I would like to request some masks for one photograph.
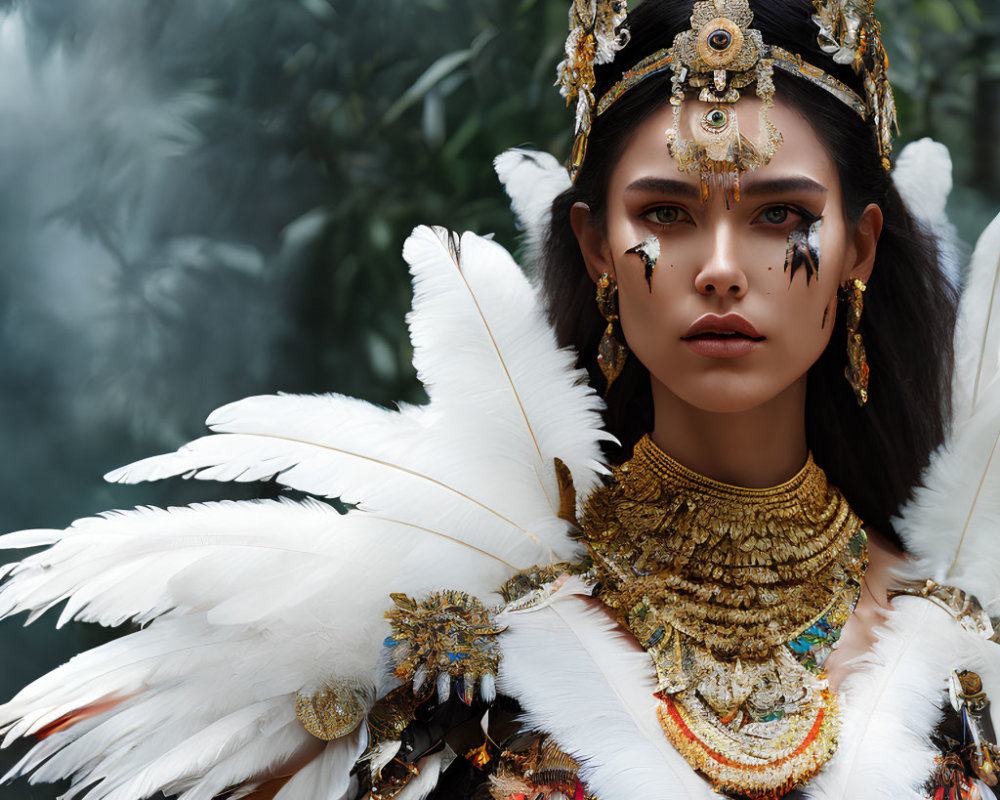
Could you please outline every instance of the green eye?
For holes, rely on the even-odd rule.
[[[789,216],[789,208],[780,206],[766,209],[763,213],[762,216],[765,222],[772,224],[781,224],[787,221]]]
[[[661,207],[651,210],[647,215],[651,220],[659,224],[672,224],[681,221],[681,214],[679,208],[666,206],[668,207]]]

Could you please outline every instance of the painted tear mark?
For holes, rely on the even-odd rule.
[[[790,272],[790,281],[793,281],[797,270],[804,267],[806,271],[807,286],[813,277],[818,275],[820,267],[820,239],[819,232],[823,217],[815,218],[806,218],[789,233],[784,268],[784,272]]]
[[[649,292],[652,293],[652,286],[651,282],[660,254],[660,243],[658,238],[655,234],[651,234],[643,241],[626,251],[626,254],[638,254],[644,263],[644,276],[649,288]]]
[[[824,312],[821,326],[821,330],[825,329],[828,320],[829,312],[829,305],[824,310]]]

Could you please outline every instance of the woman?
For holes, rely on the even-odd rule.
[[[54,546],[9,568],[0,611],[40,613],[68,597],[64,618],[151,623],[137,633],[84,655],[26,688],[1,710],[9,736],[43,737],[17,770],[44,781],[68,776],[88,798],[145,797],[157,791],[194,797],[572,797],[988,796],[995,768],[987,698],[1000,677],[990,624],[972,594],[990,606],[998,596],[995,572],[982,551],[997,490],[989,472],[998,426],[997,341],[986,312],[995,298],[963,307],[956,389],[951,393],[953,292],[886,172],[893,114],[876,22],[863,2],[711,0],[693,4],[648,1],[627,18],[623,3],[575,3],[561,82],[578,111],[571,186],[556,196],[542,156],[514,152],[500,166],[534,191],[512,193],[518,208],[550,208],[542,262],[548,314],[502,249],[487,240],[419,228],[405,246],[416,286],[410,334],[429,406],[390,412],[341,397],[261,397],[226,406],[208,420],[217,434],[110,475],[126,482],[177,475],[244,481],[273,476],[288,487],[358,505],[344,516],[320,501],[207,504],[184,509],[120,512],[57,531],[12,533],[0,547]],[[989,285],[996,271],[994,243],[987,239],[971,280]],[[564,345],[607,399],[608,434],[601,431],[598,401]],[[948,693],[957,730],[937,724]],[[602,483],[601,443],[615,467]]]

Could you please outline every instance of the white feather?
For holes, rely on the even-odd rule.
[[[955,585],[973,594],[994,613],[1000,610],[1000,541],[997,536],[1000,514],[1000,382],[995,381],[982,395],[977,412],[954,428],[947,443],[935,452],[922,482],[893,524],[910,550],[919,560],[913,571],[947,585]]]
[[[952,164],[949,152],[945,146],[927,137],[909,144],[904,148],[897,159],[892,173],[894,182],[907,207],[924,229],[936,239],[939,250],[939,263],[942,271],[955,286],[959,284],[959,252],[957,231],[947,216],[946,203],[953,187]]]
[[[666,797],[694,800],[715,796],[707,783],[697,776],[666,739],[656,718],[655,677],[649,656],[630,640],[602,609],[591,607],[585,598],[567,593],[580,587],[570,582],[540,608],[501,614],[500,621],[509,626],[502,640],[503,656],[498,682],[498,690],[521,699],[527,727],[548,732],[565,751],[583,761],[581,776],[589,792],[608,800],[661,800]]]
[[[859,797],[924,800],[923,786],[934,767],[934,759],[939,753],[930,739],[941,714],[946,679],[956,667],[974,666],[972,661],[975,644],[947,612],[920,598],[897,598],[888,621],[873,649],[854,664],[854,670],[841,688],[843,726],[838,749],[823,771],[804,788],[809,800],[852,800]]]
[[[974,251],[965,288],[961,299],[955,344],[956,364],[954,407],[955,421],[961,423],[973,414],[978,407],[983,393],[1000,372],[1000,214],[982,234]]]
[[[157,616],[175,616],[197,610],[211,613],[216,624],[244,623],[268,617],[280,623],[306,601],[325,603],[334,614],[346,604],[358,605],[377,592],[382,614],[387,590],[377,579],[391,580],[402,591],[424,588],[434,573],[426,572],[443,557],[467,569],[457,581],[480,593],[513,570],[500,543],[489,542],[478,529],[464,530],[465,538],[445,538],[357,511],[343,516],[321,502],[253,501],[212,503],[168,510],[145,508],[81,520],[65,531],[54,547],[26,559],[13,569],[11,579],[0,588],[0,614],[9,615],[27,610],[48,608],[68,598],[61,622],[71,618],[116,625],[131,619],[143,623]],[[369,577],[364,586],[358,586],[362,572]],[[0,536],[0,547],[8,547],[7,539]]]
[[[423,758],[417,765],[419,772],[407,785],[403,791],[394,800],[424,800],[436,786],[444,767],[445,752],[442,751]]]
[[[943,583],[958,586],[974,594],[993,611],[1000,611],[1000,546],[995,533],[1000,522],[1000,312],[1000,216],[981,237],[973,258],[968,282],[962,298],[956,338],[956,369],[953,394],[954,419],[947,440],[934,454],[911,501],[903,507],[894,525],[911,551],[918,557],[925,575]]]
[[[494,168],[511,201],[511,206],[525,239],[526,247],[525,260],[528,267],[533,269],[539,264],[545,239],[551,220],[551,206],[556,197],[572,185],[566,169],[556,158],[549,153],[522,148],[512,148],[494,158]]]
[[[151,458],[109,474],[113,480],[135,481],[175,475],[245,481],[276,477],[281,483],[310,493],[340,497],[378,514],[453,531],[478,527],[500,541],[519,539],[518,567],[572,556],[578,548],[565,536],[566,526],[555,516],[559,502],[553,459],[559,457],[573,473],[581,498],[589,494],[601,472],[599,442],[609,437],[601,431],[600,401],[575,369],[573,355],[557,350],[553,333],[527,280],[500,245],[468,233],[458,238],[443,231],[418,228],[403,248],[414,278],[414,307],[409,319],[415,366],[431,398],[430,408],[390,412],[343,398],[255,398],[223,408],[208,420],[222,435],[202,437],[174,454]]]
[[[558,510],[558,493],[552,459],[559,457],[575,476],[579,496],[588,497],[603,472],[598,443],[611,438],[602,428],[600,412],[604,405],[586,382],[586,373],[574,368],[575,354],[560,349],[536,294],[508,253],[497,243],[469,233],[450,238],[446,230],[418,228],[403,247],[414,277],[414,309],[408,317],[414,350],[414,364],[436,410],[461,432],[486,438],[480,444],[497,462],[506,457],[518,459],[518,467],[532,477],[552,510]],[[493,415],[489,425],[483,425],[483,415]]]
[[[339,396],[251,398],[219,409],[208,422],[218,432],[177,452],[113,472],[114,479],[133,481],[182,474],[230,480],[255,480],[276,475],[288,486],[361,503],[361,508],[343,516],[318,500],[208,503],[180,509],[142,508],[79,521],[65,531],[27,531],[0,538],[0,548],[53,546],[3,570],[8,579],[0,587],[0,617],[27,611],[30,619],[65,601],[60,620],[81,619],[116,625],[132,619],[146,628],[79,656],[33,683],[0,709],[5,744],[69,718],[73,723],[38,743],[12,771],[39,780],[72,779],[71,795],[122,800],[163,791],[202,800],[226,791],[247,792],[262,780],[315,754],[317,743],[294,718],[295,696],[338,678],[391,689],[382,659],[389,591],[418,595],[446,586],[488,598],[516,569],[576,554],[577,546],[556,514],[560,502],[552,460],[558,456],[570,467],[582,495],[595,485],[601,472],[599,399],[583,384],[569,353],[560,351],[526,280],[502,248],[470,234],[458,239],[422,227],[406,244],[416,289],[410,324],[418,372],[431,398],[430,406],[389,411]],[[362,742],[331,743],[279,792],[281,800],[342,796]]]
[[[300,771],[279,791],[274,800],[340,800],[347,790],[350,782],[349,771],[363,751],[367,743],[367,736],[363,727],[358,733],[328,744],[321,755]]]

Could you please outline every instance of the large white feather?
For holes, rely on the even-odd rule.
[[[464,538],[447,538],[357,511],[344,515],[313,499],[298,503],[285,500],[210,503],[171,509],[143,508],[81,520],[62,533],[53,547],[26,559],[12,570],[11,579],[0,587],[0,614],[9,615],[25,611],[40,612],[68,599],[59,623],[76,618],[114,626],[130,620],[146,622],[155,617],[204,612],[217,624],[247,623],[261,618],[252,613],[256,606],[275,623],[285,624],[303,602],[318,601],[336,615],[343,602],[357,604],[370,596],[384,605],[388,588],[376,579],[392,580],[405,592],[449,577],[426,569],[444,556],[453,564],[468,568],[454,578],[479,594],[513,570],[500,543],[492,543],[476,530],[464,531]],[[0,548],[14,546],[18,535],[0,538]],[[362,570],[368,577],[366,588],[355,586]],[[317,610],[311,622],[333,622]],[[230,615],[234,605],[245,609],[239,620]]]
[[[843,726],[837,752],[819,775],[805,787],[805,795],[812,800],[853,800],[860,797],[899,800],[924,800],[922,789],[934,766],[934,759],[939,753],[930,740],[945,698],[946,680],[952,669],[978,666],[969,660],[974,646],[952,616],[921,598],[899,598],[893,602],[894,610],[873,649],[855,663],[854,670],[841,688]]]
[[[274,800],[339,800],[346,792],[350,783],[349,771],[367,744],[367,737],[363,728],[356,734],[329,744],[325,747],[321,756],[313,761],[306,767],[295,774],[276,796]]]
[[[956,363],[954,410],[956,422],[960,423],[967,419],[978,407],[983,393],[996,377],[1000,368],[1000,215],[983,232],[974,251],[964,292],[962,296],[955,343]]]
[[[428,388],[431,406],[390,411],[338,396],[253,398],[222,408],[209,419],[217,433],[176,453],[138,463],[111,476],[132,481],[182,474],[230,480],[255,480],[276,475],[288,486],[361,503],[359,509],[343,516],[319,500],[212,503],[177,509],[142,508],[79,521],[65,531],[27,531],[0,538],[0,548],[52,546],[1,571],[0,616],[27,611],[30,619],[65,601],[60,621],[84,619],[115,625],[131,619],[148,625],[137,633],[83,654],[30,685],[0,709],[5,743],[69,719],[74,722],[40,742],[13,771],[43,780],[72,777],[74,793],[115,800],[166,791],[201,800],[232,787],[247,791],[288,764],[306,764],[278,795],[283,800],[342,796],[361,745],[356,739],[319,748],[294,717],[295,693],[315,691],[332,679],[363,681],[384,692],[393,686],[382,661],[389,591],[420,595],[445,586],[488,598],[516,569],[577,553],[561,518],[553,458],[563,459],[586,494],[600,475],[600,401],[581,381],[569,353],[560,352],[529,285],[502,248],[468,234],[460,239],[419,228],[406,246],[417,292],[410,321],[418,371]]]
[[[275,475],[282,484],[315,494],[340,497],[379,514],[451,530],[479,527],[502,539],[522,539],[521,567],[577,552],[555,514],[560,505],[553,461],[558,456],[572,471],[581,497],[588,495],[601,472],[599,442],[608,436],[601,431],[600,401],[585,384],[570,353],[559,351],[533,290],[502,247],[470,233],[457,237],[440,230],[418,227],[403,249],[414,278],[414,307],[409,319],[416,368],[432,400],[429,409],[405,408],[400,413],[371,408],[345,398],[255,398],[223,408],[208,420],[222,434],[197,440],[176,453],[145,460],[109,474],[109,478],[128,482],[177,475],[228,480],[257,480]]]
[[[956,370],[953,397],[954,419],[947,441],[935,452],[911,501],[905,505],[894,525],[910,549],[920,560],[919,569],[939,582],[958,586],[972,593],[995,612],[1000,610],[1000,547],[996,534],[1000,519],[1000,312],[1000,216],[982,236],[973,257],[968,282],[962,298],[956,338]]]

